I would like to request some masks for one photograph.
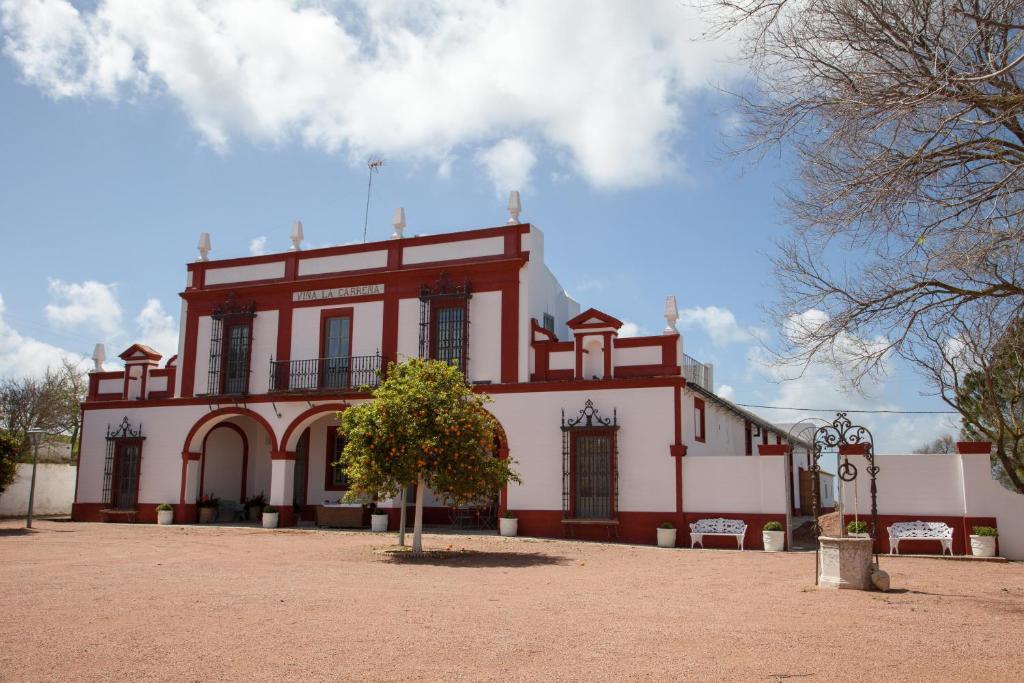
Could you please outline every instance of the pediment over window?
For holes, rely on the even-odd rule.
[[[118,357],[127,362],[137,362],[141,361],[158,362],[163,356],[153,349],[143,344],[137,343],[131,346],[120,354]]]
[[[590,308],[571,319],[566,323],[569,328],[574,330],[581,329],[612,328],[617,330],[622,327],[623,323],[616,318],[600,311],[594,308]]]

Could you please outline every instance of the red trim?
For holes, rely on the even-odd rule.
[[[612,368],[612,332],[605,332],[603,335],[603,346],[602,350],[603,356],[603,378],[609,378],[613,377]]]
[[[278,447],[275,432],[267,420],[259,414],[247,408],[235,407],[226,407],[207,413],[192,426],[183,444],[182,453],[190,452],[190,445],[198,432],[207,424],[211,422],[219,423],[232,416],[244,416],[253,419],[264,428],[271,443],[271,452],[277,451]]]
[[[706,409],[705,402],[700,397],[694,397],[695,436],[695,440],[702,443],[706,442]]]
[[[992,445],[990,441],[959,441],[957,444],[957,453],[962,454],[978,454],[991,455]]]
[[[539,342],[549,341],[552,342],[558,342],[557,336],[551,331],[540,325],[536,319],[536,318],[530,318],[531,328],[531,342],[535,344]],[[537,334],[544,338],[542,339],[537,339]]]
[[[162,355],[151,348],[145,345],[138,343],[134,343],[119,355],[119,358],[127,362],[137,361],[135,362],[146,361],[155,363],[161,359]]]
[[[207,442],[211,434],[218,429],[222,428],[226,428],[236,432],[241,439],[242,445],[242,464],[241,481],[240,502],[244,502],[246,495],[248,462],[249,456],[249,449],[247,436],[244,431],[239,425],[229,422],[222,422],[213,427],[204,437],[202,447],[202,455],[200,469],[200,485],[199,494],[201,497],[204,493],[204,480]]]
[[[501,359],[501,382],[506,383],[515,382],[520,379],[519,374],[519,347],[520,339],[519,316],[519,285],[518,274],[515,280],[501,289],[501,335],[500,339]]]
[[[333,477],[336,468],[331,464],[337,455],[334,450],[334,446],[337,436],[338,426],[331,425],[327,427],[325,443],[325,470],[324,491],[347,491],[348,489],[334,484]],[[307,456],[307,464],[309,459]]]
[[[847,443],[838,445],[838,454],[843,456],[856,455],[867,455],[868,443],[851,444]]]
[[[783,456],[788,454],[790,450],[790,446],[787,444],[758,444],[758,451],[760,456]]]
[[[195,392],[195,364],[197,348],[198,326],[199,316],[194,307],[186,303],[186,314],[185,335],[183,349],[184,355],[182,367],[182,384],[180,393],[182,397],[192,397]]]
[[[157,391],[149,391],[148,394],[142,394],[146,400],[162,399],[172,397],[174,393],[176,377],[176,369],[173,367],[161,369],[152,369],[148,374],[152,377],[166,377],[166,389]],[[144,391],[149,384],[143,386]]]
[[[319,417],[325,414],[335,412],[335,413],[344,412],[349,406],[347,403],[327,403],[313,406],[294,418],[285,430],[281,442],[282,448],[287,450],[293,434],[299,429],[304,429],[310,425],[302,424],[311,418]],[[293,452],[297,446],[297,439],[296,444],[290,448]]]
[[[589,308],[565,323],[571,329],[596,329],[610,327],[617,329],[621,328],[623,324],[620,320],[598,310],[594,308]],[[591,323],[585,322],[592,318],[597,318],[600,322]]]

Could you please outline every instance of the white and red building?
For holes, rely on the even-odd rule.
[[[172,503],[179,523],[196,520],[196,502],[205,494],[236,502],[264,491],[285,525],[311,518],[315,505],[344,495],[345,478],[331,466],[343,441],[337,434],[336,413],[369,398],[365,385],[374,385],[389,362],[415,357],[442,358],[463,367],[470,384],[494,398],[489,408],[501,427],[498,454],[513,457],[523,482],[502,492],[500,508],[516,511],[522,535],[608,538],[653,544],[657,525],[668,520],[681,528],[679,544],[687,544],[686,523],[707,516],[740,517],[749,523],[746,548],[760,547],[760,528],[769,519],[785,523],[794,505],[782,442],[786,432],[713,394],[713,369],[685,355],[682,336],[675,329],[674,298],[667,306],[664,334],[623,338],[619,319],[596,309],[581,311],[545,265],[543,233],[534,225],[517,223],[484,229],[402,238],[364,244],[210,261],[201,242],[201,259],[187,266],[178,354],[168,359],[140,344],[123,351],[124,371],[91,373],[73,518],[101,521],[111,509],[135,510],[139,521],[154,521],[157,504]],[[428,496],[427,522],[448,522],[446,502]],[[396,501],[380,501],[396,518]]]

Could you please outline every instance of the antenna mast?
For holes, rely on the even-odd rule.
[[[365,244],[367,236],[368,214],[370,202],[373,175],[378,169],[384,165],[384,160],[370,156],[367,161],[368,173],[368,183],[366,207],[364,217],[364,224],[363,241]]]

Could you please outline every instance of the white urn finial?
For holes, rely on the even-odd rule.
[[[210,235],[206,232],[202,232],[200,235],[197,247],[200,255],[198,261],[208,261],[208,254],[212,249]]]
[[[393,239],[400,239],[404,236],[403,232],[406,226],[406,218],[404,208],[400,207],[395,210],[392,223],[394,230],[394,232],[391,237]]]
[[[677,333],[676,324],[679,318],[677,303],[675,295],[669,295],[666,299],[664,309],[664,315],[667,325],[664,331],[665,334],[672,334]]]
[[[304,238],[302,220],[295,220],[293,223],[290,237],[292,244],[288,251],[297,251],[301,250],[301,244]]]
[[[508,206],[509,218],[507,224],[512,225],[520,223],[520,214],[522,209],[519,191],[515,190],[510,193]]]
[[[105,352],[105,347],[103,343],[97,343],[94,348],[92,359],[94,363],[94,371],[99,372],[103,371],[103,363],[106,357]]]

